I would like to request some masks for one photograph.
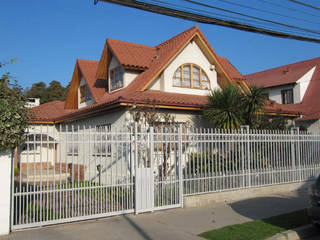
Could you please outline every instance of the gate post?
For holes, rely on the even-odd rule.
[[[183,125],[179,124],[178,135],[178,160],[177,158],[179,169],[179,195],[181,207],[183,207],[183,177],[182,160],[182,126]]]
[[[13,151],[8,151],[6,152],[0,152],[0,189],[1,193],[0,204],[0,235],[9,234],[12,222],[13,206],[13,188],[14,183],[13,158]]]
[[[134,197],[135,195],[134,203],[135,209],[135,214],[137,214],[137,175],[138,153],[137,136],[137,124],[135,121],[134,126],[134,170]]]

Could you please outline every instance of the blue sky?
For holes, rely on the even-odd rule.
[[[65,86],[71,79],[76,59],[80,58],[94,60],[99,60],[106,38],[111,38],[149,45],[153,46],[197,24],[218,55],[228,58],[231,62],[242,74],[246,74],[290,63],[320,56],[320,44],[283,39],[235,30],[218,26],[202,24],[160,15],[106,3],[100,2],[93,6],[93,0],[35,0],[31,1],[17,0],[15,1],[1,1],[0,20],[1,39],[0,50],[0,62],[15,57],[19,58],[16,63],[1,68],[0,73],[10,72],[22,87],[30,87],[33,83],[41,81],[48,83],[53,80],[59,81]]]

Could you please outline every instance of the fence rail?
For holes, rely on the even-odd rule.
[[[16,229],[70,221],[128,213],[169,208],[182,206],[182,196],[278,184],[312,180],[320,173],[320,135],[301,132],[297,129],[286,131],[255,130],[244,127],[238,130],[204,129],[191,129],[180,126],[149,128],[135,127],[116,129],[109,126],[85,127],[63,126],[57,127],[37,127],[26,133],[26,140],[19,152],[18,171],[14,171],[12,195],[12,228]]]

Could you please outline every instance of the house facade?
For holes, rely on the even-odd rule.
[[[308,60],[286,65],[271,69],[246,75],[246,78],[249,85],[257,85],[266,88],[269,94],[269,99],[279,104],[282,104],[293,110],[303,113],[301,118],[296,119],[296,125],[311,132],[320,132],[320,107],[318,94],[320,90],[320,58],[316,58]]]
[[[190,122],[193,127],[212,127],[202,116],[202,110],[207,102],[207,97],[212,90],[222,88],[233,82],[241,91],[249,89],[244,77],[227,59],[217,55],[198,27],[195,26],[154,47],[111,39],[107,39],[99,61],[77,59],[66,101],[55,101],[41,105],[32,109],[33,114],[31,120],[32,124],[49,124],[56,127],[67,123],[78,125],[88,125],[95,126],[104,125],[121,127],[126,125],[132,120],[128,108],[133,106],[146,104],[153,102],[159,110],[169,112],[175,116],[177,122]],[[275,113],[279,108],[283,114],[296,117],[296,113],[285,106],[277,104],[271,104],[267,106],[269,113]]]

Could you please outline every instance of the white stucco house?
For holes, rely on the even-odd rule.
[[[29,168],[42,169],[51,169],[68,173],[67,166],[71,163],[84,180],[84,175],[90,175],[88,160],[92,158],[104,159],[104,168],[113,167],[111,154],[116,152],[111,150],[112,141],[102,134],[96,136],[105,144],[94,143],[91,150],[87,147],[92,143],[82,135],[76,134],[93,125],[99,130],[110,130],[120,129],[132,123],[129,107],[154,103],[160,111],[165,111],[174,115],[176,122],[188,122],[194,127],[214,127],[202,117],[202,111],[207,102],[207,97],[212,90],[222,88],[233,82],[242,91],[249,89],[244,77],[227,59],[217,55],[198,27],[195,26],[154,47],[111,39],[107,39],[99,61],[77,59],[66,100],[67,101],[54,101],[32,108],[31,123],[37,134],[30,135],[29,143],[21,151],[20,166],[23,170],[29,163]],[[274,114],[280,109],[282,113],[296,118],[297,113],[284,105],[274,103],[267,106],[268,113]],[[66,134],[59,134],[61,128]],[[75,165],[74,160],[82,164]],[[32,143],[37,139],[37,144]],[[96,169],[91,169],[96,173]]]
[[[320,132],[320,110],[319,97],[318,95],[320,91],[320,58],[316,58],[290,64],[267,70],[255,73],[249,74],[245,76],[249,85],[254,85],[261,86],[267,89],[269,94],[269,99],[275,101],[276,103],[285,105],[289,108],[303,113],[302,117],[296,120],[296,125],[311,132]]]
[[[31,120],[32,124],[45,124],[56,125],[70,123],[77,125],[102,125],[123,126],[126,121],[130,121],[128,114],[128,107],[137,104],[144,104],[151,101],[155,102],[158,108],[164,111],[168,111],[175,115],[177,122],[189,121],[196,127],[204,127],[209,124],[201,116],[201,112],[207,101],[207,97],[211,90],[222,88],[230,83],[235,83],[240,89],[249,89],[244,77],[227,59],[217,55],[198,27],[195,26],[154,47],[111,39],[107,39],[99,61],[77,59],[66,101],[55,101],[40,105],[32,109],[33,114]],[[270,104],[267,109],[271,113],[280,108],[283,113],[294,114],[290,109],[285,106]]]

